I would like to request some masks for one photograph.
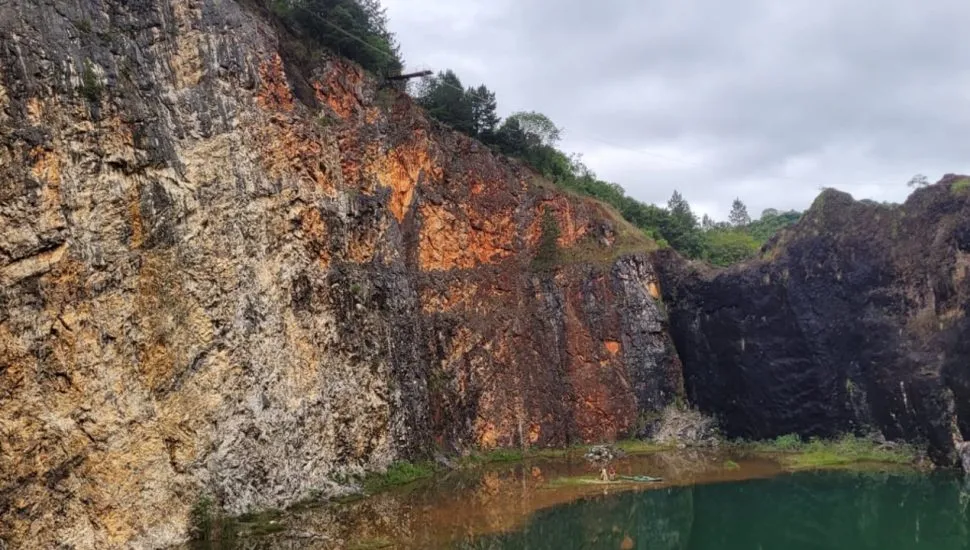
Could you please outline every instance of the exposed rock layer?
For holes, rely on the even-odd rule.
[[[709,272],[667,253],[658,258],[675,341],[683,361],[689,400],[718,417],[729,435],[762,439],[795,432],[804,436],[833,436],[845,431],[880,432],[883,437],[927,444],[936,463],[956,464],[955,444],[970,436],[970,180],[949,175],[937,185],[916,191],[902,207],[855,201],[846,194],[830,190],[823,193],[799,223],[768,245],[763,259],[724,271]]]
[[[231,512],[290,503],[314,491],[340,491],[332,479],[443,449],[566,444],[631,435],[682,391],[680,368],[666,331],[654,269],[644,256],[615,254],[631,231],[600,205],[548,191],[527,170],[495,156],[478,143],[434,125],[403,95],[380,89],[357,68],[339,60],[299,56],[268,17],[234,2],[207,0],[82,0],[74,3],[14,0],[0,5],[0,540],[25,548],[153,548],[184,539],[189,508],[205,492]],[[555,214],[566,261],[553,271],[532,268],[544,211]]]

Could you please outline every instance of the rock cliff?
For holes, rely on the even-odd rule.
[[[938,184],[916,191],[904,205],[891,206],[855,201],[847,194],[826,190],[798,224],[767,245],[761,259],[723,271],[710,271],[663,252],[658,258],[665,298],[670,307],[671,329],[685,369],[685,382],[691,402],[718,416],[730,436],[766,438],[794,432],[806,436],[833,436],[843,432],[880,432],[885,438],[926,444],[935,462],[946,465],[956,464],[955,446],[970,435],[970,178],[948,175]]]
[[[650,244],[601,205],[551,190],[530,172],[469,139],[432,123],[405,95],[383,88],[350,63],[305,50],[255,5],[220,0],[13,0],[0,3],[0,540],[19,548],[155,548],[185,539],[189,508],[206,493],[231,512],[291,503],[312,492],[339,493],[336,478],[382,468],[393,461],[479,447],[561,445],[633,435],[652,414],[682,394],[681,368],[667,333],[656,275],[642,250]],[[556,221],[559,249],[552,258],[535,258],[547,215]]]

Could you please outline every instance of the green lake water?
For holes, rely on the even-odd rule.
[[[597,549],[770,550],[846,549],[901,550],[906,549],[951,550],[970,548],[970,488],[958,475],[901,473],[887,474],[836,472],[789,473],[772,478],[624,493],[590,498],[538,512],[518,531],[452,543],[451,548],[484,550]]]

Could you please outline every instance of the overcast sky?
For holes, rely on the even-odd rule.
[[[901,202],[909,192],[906,183],[917,172],[936,182],[945,172],[970,173],[970,1],[964,0],[558,0],[383,0],[408,68],[454,69],[466,86],[483,83],[496,92],[502,116],[518,110],[539,110],[565,129],[562,150],[582,153],[585,161],[601,178],[621,184],[631,197],[663,204],[675,188],[681,191],[697,212],[725,219],[733,197],[741,197],[755,218],[764,208],[805,209],[823,187],[835,187],[861,198]]]

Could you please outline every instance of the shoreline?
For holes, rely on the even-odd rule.
[[[867,460],[863,453],[831,463],[791,463],[793,458],[815,455],[826,448],[818,444],[798,450],[776,450],[760,444],[722,444],[717,447],[674,447],[640,442],[625,456],[612,462],[621,475],[663,477],[662,481],[654,483],[623,482],[599,482],[583,456],[586,447],[541,450],[537,452],[509,452],[485,453],[430,472],[418,469],[419,477],[393,484],[371,482],[369,490],[345,499],[301,502],[285,510],[272,510],[230,518],[218,518],[215,536],[230,541],[267,542],[280,541],[280,548],[368,548],[367,541],[383,541],[395,548],[433,547],[454,536],[472,533],[477,536],[501,533],[516,529],[539,511],[596,496],[768,478],[801,472],[822,471],[883,472],[893,474],[925,472],[913,462]],[[354,546],[351,541],[361,541],[362,546]],[[397,526],[406,524],[409,528],[398,530]]]

